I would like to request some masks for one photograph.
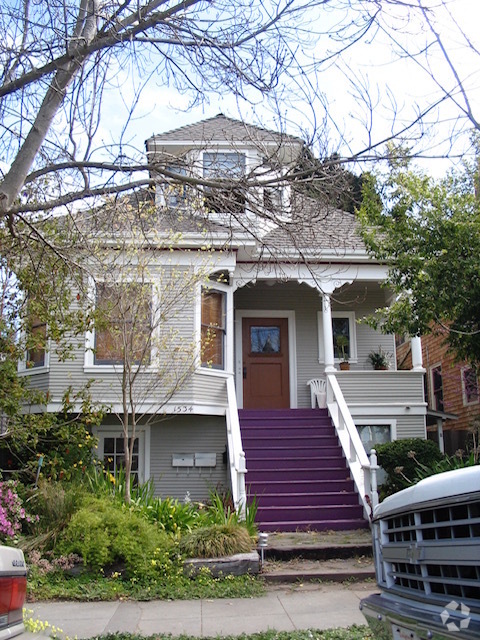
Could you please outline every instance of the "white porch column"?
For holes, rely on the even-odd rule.
[[[334,364],[334,355],[333,336],[330,294],[323,293],[322,312],[323,334],[325,365],[325,371],[327,372],[336,370]]]
[[[411,346],[412,362],[412,366],[413,370],[423,370],[423,363],[421,337],[416,336],[411,338]]]

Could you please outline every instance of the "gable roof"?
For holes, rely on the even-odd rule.
[[[288,142],[303,145],[304,143],[301,138],[288,134],[270,130],[238,120],[230,118],[221,113],[213,117],[188,125],[183,126],[160,134],[155,134],[146,140],[147,149],[149,149],[149,143],[174,144],[185,142],[192,144],[199,144],[224,142],[264,143],[284,144]]]

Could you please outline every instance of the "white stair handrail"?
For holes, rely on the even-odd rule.
[[[232,497],[235,507],[241,514],[245,515],[246,503],[246,491],[245,476],[247,472],[246,465],[245,455],[242,444],[235,388],[233,376],[226,377],[227,399],[226,421],[227,425],[227,439],[228,461],[230,473],[232,490]]]
[[[327,407],[342,447],[367,518],[371,518],[372,512],[378,502],[378,494],[376,484],[376,472],[377,468],[376,457],[371,464],[351,415],[337,379],[334,372],[327,372]]]

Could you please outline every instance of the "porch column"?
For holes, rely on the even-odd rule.
[[[418,335],[411,338],[412,370],[423,370],[423,363],[422,350],[421,339]]]
[[[332,318],[331,311],[330,294],[323,293],[322,313],[323,329],[324,354],[325,360],[325,371],[327,372],[336,370],[334,364],[334,352],[333,339]]]

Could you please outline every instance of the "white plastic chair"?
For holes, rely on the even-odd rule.
[[[322,378],[315,378],[308,381],[307,383],[310,387],[311,397],[311,407],[314,409],[317,403],[319,408],[326,408],[326,380]]]

